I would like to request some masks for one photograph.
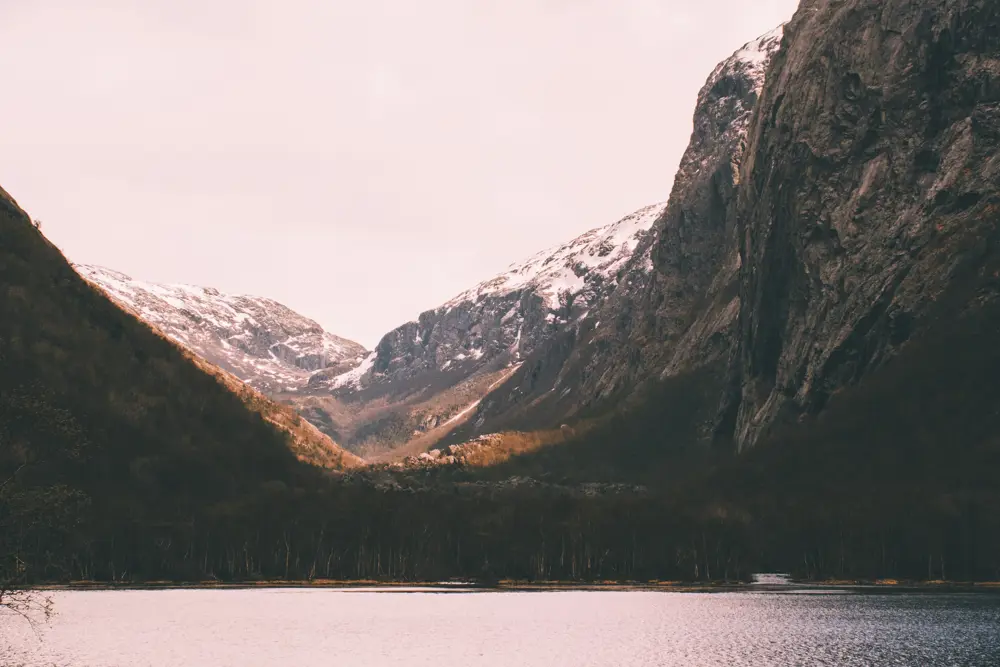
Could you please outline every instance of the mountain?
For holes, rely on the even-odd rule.
[[[98,568],[112,578],[124,576],[113,554],[134,539],[154,546],[160,553],[209,517],[225,517],[234,505],[273,497],[274,490],[314,483],[360,462],[287,408],[274,403],[229,375],[190,354],[121,308],[80,277],[6,192],[0,192],[0,480],[0,582],[66,576],[62,567],[74,567],[74,578],[86,578]],[[45,555],[30,559],[36,569],[26,570],[19,554],[31,554],[44,543]],[[130,573],[152,566],[158,556],[126,567]],[[53,560],[53,548],[66,556]]]
[[[751,121],[771,61],[781,44],[783,26],[747,43],[715,68],[698,94],[691,138],[677,172],[667,206],[625,267],[623,279],[594,315],[592,324],[549,344],[493,395],[479,416],[488,428],[554,427],[553,417],[567,420],[619,409],[651,383],[693,371],[708,372],[716,383],[724,382],[725,368],[734,345],[739,310],[738,285],[741,261],[733,207],[740,182],[739,170]]]
[[[81,276],[104,291],[112,300],[200,357],[229,372],[262,392],[294,391],[306,384],[312,372],[323,369],[329,372],[343,373],[360,364],[368,353],[361,345],[326,332],[319,324],[270,299],[250,296],[231,296],[214,289],[184,285],[165,285],[139,281],[119,272],[95,266],[74,265]]]
[[[663,374],[712,361],[724,365],[730,353],[738,308],[736,278],[739,266],[738,241],[729,211],[738,182],[738,168],[751,119],[770,59],[781,44],[780,28],[741,47],[711,73],[696,102],[692,139],[680,165],[669,204],[650,205],[616,223],[592,231],[564,245],[541,252],[387,334],[361,366],[343,375],[322,371],[311,377],[309,395],[290,399],[322,429],[350,447],[415,454],[439,442],[457,441],[498,430],[550,428],[613,407],[633,393],[637,385]]]
[[[714,72],[699,96],[694,132],[664,215],[650,232],[654,269],[643,289],[627,298],[610,297],[592,338],[558,345],[528,361],[479,408],[486,429],[550,428],[571,417],[603,417],[616,428],[602,427],[582,440],[618,443],[611,453],[593,453],[594,462],[625,454],[624,442],[645,443],[631,454],[644,461],[693,443],[743,451],[786,439],[823,440],[815,430],[833,405],[842,424],[853,423],[852,443],[869,443],[877,430],[891,457],[903,457],[929,433],[959,433],[994,420],[988,406],[998,383],[981,381],[977,391],[955,377],[954,368],[981,379],[981,371],[957,345],[961,340],[989,366],[993,354],[982,347],[996,313],[1000,216],[996,68],[998,9],[991,3],[959,0],[935,3],[935,9],[904,0],[887,3],[805,1],[786,27],[743,48]],[[845,413],[861,397],[882,409],[895,434],[856,423]],[[554,400],[546,377],[570,379],[574,399]],[[902,377],[922,378],[935,403],[915,399]],[[953,404],[953,396],[965,396],[965,409],[943,414],[938,406]],[[568,448],[579,465],[585,457],[581,448]],[[568,466],[567,455],[549,467]],[[984,442],[977,434],[965,446]],[[918,415],[903,408],[922,405]],[[910,433],[909,445],[896,439]]]
[[[805,0],[761,63],[762,85],[739,105],[750,113],[715,125],[703,102],[738,89],[739,74],[702,90],[692,140],[663,217],[652,227],[650,240],[654,274],[631,298],[604,301],[619,323],[600,313],[602,328],[548,341],[478,407],[473,422],[492,430],[528,428],[532,433],[481,437],[424,458],[425,469],[447,469],[449,459],[469,455],[498,462],[477,475],[526,483],[639,482],[671,498],[661,521],[687,517],[701,534],[676,550],[694,558],[694,578],[749,557],[770,571],[790,570],[805,578],[967,580],[996,578],[1000,511],[1000,346],[1000,4],[979,0]],[[561,403],[550,392],[559,377],[570,391]],[[566,437],[555,439],[551,428],[569,417]],[[671,540],[686,530],[674,523],[661,534]]]
[[[308,391],[295,396],[281,395],[332,436],[358,450],[380,452],[408,445],[415,451],[435,443],[471,415],[484,396],[508,379],[538,348],[564,332],[578,330],[622,283],[634,279],[625,271],[647,237],[649,229],[662,212],[663,204],[648,206],[612,224],[591,231],[557,247],[542,251],[432,310],[386,334],[359,367],[342,374],[329,369],[312,374]]]
[[[699,121],[663,218],[653,227],[652,257],[657,270],[645,292],[632,302],[606,302],[628,317],[602,344],[617,364],[579,363],[596,387],[645,385],[560,446],[540,449],[511,461],[500,474],[627,478],[678,487],[687,503],[736,508],[755,520],[776,563],[790,543],[811,557],[806,569],[832,569],[822,558],[838,551],[846,525],[868,569],[900,567],[919,573],[913,554],[920,553],[927,573],[928,549],[963,553],[964,568],[991,561],[976,540],[987,533],[996,504],[995,477],[1000,465],[1000,359],[995,342],[1000,333],[1000,68],[1000,8],[994,3],[954,0],[933,3],[806,0],[786,25],[740,139],[705,147]],[[490,398],[518,401],[540,430],[559,404],[534,403],[528,370],[566,373],[565,357],[550,353],[525,366]],[[889,529],[899,537],[892,566],[873,556],[886,547],[873,537]],[[588,376],[577,370],[575,391],[587,391]],[[702,164],[701,150],[719,156]]]

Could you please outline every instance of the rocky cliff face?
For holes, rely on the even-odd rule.
[[[623,290],[607,302],[608,320],[616,325],[598,332],[597,344],[607,340],[616,351],[609,360],[594,366],[601,369],[594,386],[598,396],[608,395],[634,381],[710,363],[728,355],[739,306],[736,284],[740,263],[733,206],[739,183],[739,167],[743,158],[750,123],[770,62],[780,45],[784,28],[780,27],[743,46],[714,70],[699,94],[694,116],[694,129],[688,149],[682,159],[664,216],[658,221],[650,240],[650,256],[654,269],[640,294]],[[638,316],[622,317],[633,312]]]
[[[697,97],[691,141],[681,161],[667,207],[628,261],[614,290],[601,304],[589,322],[559,338],[550,338],[546,348],[527,361],[511,381],[485,401],[477,418],[482,429],[554,426],[553,419],[571,419],[618,405],[644,383],[697,368],[712,367],[723,385],[725,364],[734,345],[739,308],[738,279],[740,264],[734,211],[739,172],[751,119],[771,60],[781,44],[781,27],[741,47],[713,71]]]
[[[100,288],[113,300],[197,355],[266,393],[297,391],[306,385],[312,373],[318,369],[341,374],[359,365],[368,353],[361,345],[326,332],[319,324],[272,300],[258,297],[226,295],[214,289],[183,285],[165,285],[143,282],[116,271],[94,266],[76,265],[76,269],[86,280]]]
[[[770,73],[751,132],[750,145],[742,165],[736,211],[742,256],[740,339],[725,418],[740,448],[754,444],[782,416],[794,418],[820,410],[832,394],[857,382],[885,363],[908,340],[918,335],[938,306],[961,284],[963,297],[954,313],[977,308],[997,297],[996,262],[1000,195],[1000,4],[989,0],[836,0],[805,0],[786,30],[786,44]]]

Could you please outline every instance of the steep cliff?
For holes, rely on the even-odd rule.
[[[402,453],[414,453],[444,439],[455,441],[500,429],[548,428],[619,406],[642,382],[712,366],[721,392],[726,361],[732,349],[739,303],[736,279],[740,264],[733,205],[748,127],[770,60],[781,43],[781,27],[741,47],[712,72],[697,98],[691,141],[680,165],[669,202],[647,207],[619,222],[537,255],[386,335],[362,365],[347,374],[316,373],[310,381],[311,396],[290,399],[338,441],[391,449],[406,445]]]
[[[732,430],[738,447],[751,446],[781,421],[820,411],[832,395],[868,377],[946,311],[958,327],[964,318],[998,298],[997,253],[1000,191],[1000,4],[986,0],[886,0],[805,0],[786,29],[786,46],[776,58],[754,119],[736,207],[742,258],[740,336],[722,428]]]
[[[477,418],[480,429],[554,426],[553,419],[569,419],[620,407],[642,385],[682,373],[708,369],[722,389],[726,362],[734,345],[739,304],[737,279],[740,266],[734,207],[746,137],[771,58],[781,45],[781,27],[741,47],[712,72],[699,94],[695,108],[691,140],[679,166],[667,206],[629,260],[616,287],[587,323],[575,330],[547,341],[547,346],[524,364],[518,373],[484,403]],[[716,405],[705,405],[703,436],[709,435]]]

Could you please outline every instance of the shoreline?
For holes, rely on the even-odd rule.
[[[493,583],[456,581],[418,582],[363,580],[307,580],[303,581],[268,580],[264,581],[234,582],[205,581],[185,582],[161,581],[117,583],[81,581],[31,586],[26,589],[37,591],[127,591],[154,590],[198,590],[305,589],[392,593],[417,593],[421,592],[465,594],[479,592],[569,592],[574,591],[707,593],[718,592],[801,593],[813,592],[869,593],[983,593],[1000,594],[1000,582],[972,582],[822,581],[791,581],[786,584],[759,584],[740,582],[682,582],[678,581],[648,582],[539,582],[506,580]]]

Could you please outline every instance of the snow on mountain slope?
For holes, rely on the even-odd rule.
[[[508,271],[482,283],[447,302],[444,307],[454,307],[466,301],[477,301],[488,296],[495,296],[529,288],[544,298],[546,306],[552,310],[558,310],[560,296],[566,294],[578,294],[598,277],[602,280],[613,280],[617,272],[633,254],[642,236],[653,224],[665,207],[665,202],[645,207],[615,223],[592,230],[561,246],[541,251],[524,262],[512,264]]]
[[[226,295],[214,289],[185,285],[164,285],[136,280],[122,273],[96,266],[74,265],[77,272],[88,281],[105,291],[113,300],[191,351],[265,393],[294,391],[305,385],[312,372],[328,368],[336,372],[343,372],[359,364],[365,357],[366,351],[361,345],[326,332],[319,324],[272,300],[258,297]]]
[[[645,207],[612,224],[588,232],[567,243],[542,251],[495,277],[485,281],[385,335],[373,352],[356,368],[337,374],[330,369],[317,371],[310,380],[308,395],[332,397],[335,403],[317,423],[335,424],[327,430],[346,446],[365,447],[372,454],[381,446],[391,449],[431,434],[443,434],[442,427],[459,424],[459,415],[495,388],[495,383],[542,344],[581,325],[627,276],[625,271],[641,244],[646,250],[643,267],[652,272],[646,235],[665,208],[665,203]],[[308,400],[310,410],[318,409],[315,400]]]
[[[783,38],[782,26],[740,47],[711,72],[696,101],[690,144],[679,165],[669,203],[646,207],[624,219],[537,254],[388,333],[362,365],[340,376],[319,370],[309,382],[315,396],[326,395],[339,411],[328,420],[337,424],[338,441],[370,447],[375,442],[397,452],[430,442],[430,435],[461,421],[446,438],[472,437],[492,429],[549,428],[608,401],[623,400],[637,384],[662,374],[727,360],[738,306],[734,284],[739,268],[738,246],[730,213],[748,130],[770,63]],[[496,387],[485,376],[507,379]],[[505,373],[518,364],[520,369],[508,378]]]
[[[524,262],[512,264],[507,271],[460,294],[436,309],[421,314],[417,321],[408,323],[387,334],[362,365],[338,376],[325,372],[313,377],[314,386],[351,390],[412,377],[423,372],[461,372],[488,366],[500,356],[509,357],[510,364],[528,354],[542,339],[586,317],[588,312],[616,288],[622,272],[644,237],[665,208],[665,203],[645,207],[612,224],[592,230],[565,244],[537,253]]]
[[[572,339],[541,351],[508,382],[480,404],[470,422],[480,428],[469,435],[530,423],[546,429],[587,411],[593,412],[627,399],[642,384],[696,370],[711,369],[717,379],[731,357],[739,314],[740,241],[734,210],[748,133],[771,63],[783,40],[783,25],[743,45],[713,70],[699,93],[695,106],[690,141],[677,170],[668,204],[620,274],[618,287],[589,315],[594,327],[584,326]],[[713,416],[703,422],[712,425]]]

